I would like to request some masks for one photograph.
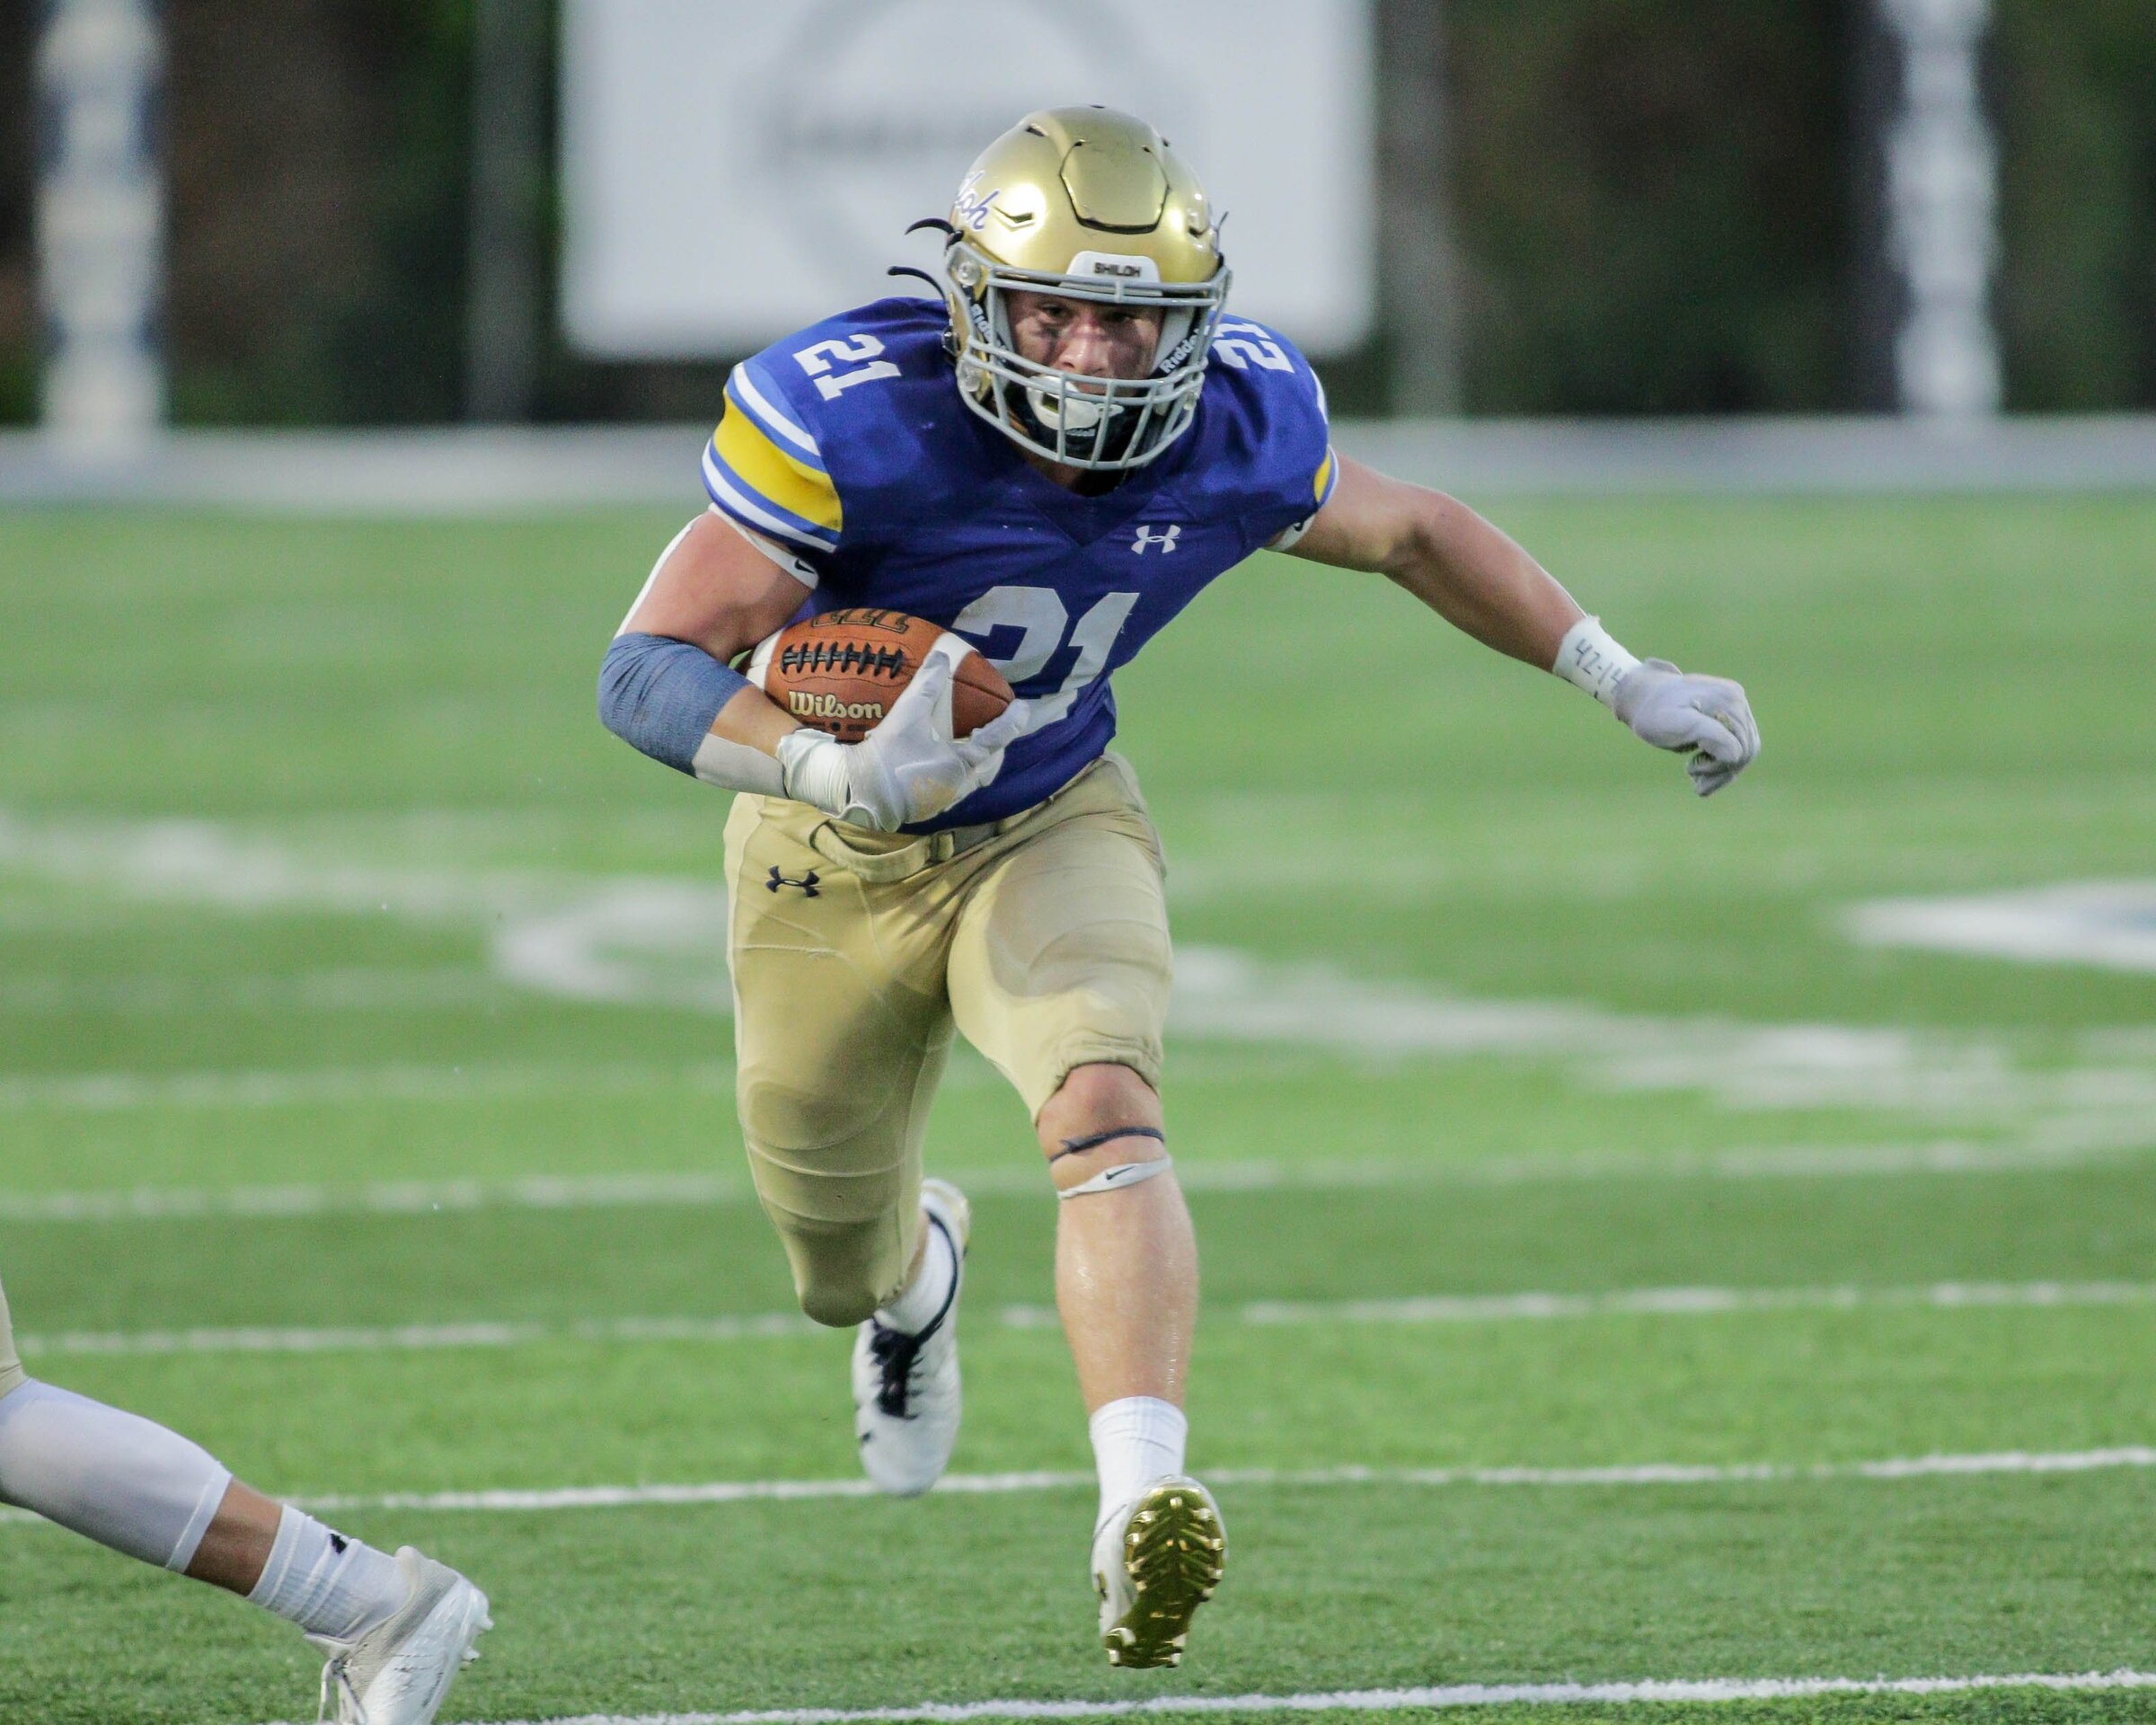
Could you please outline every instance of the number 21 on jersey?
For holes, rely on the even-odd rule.
[[[951,625],[955,632],[985,639],[1000,627],[1020,631],[1020,642],[1009,656],[989,659],[1014,687],[1040,674],[1065,641],[1078,649],[1078,657],[1060,686],[1048,694],[1029,697],[1034,731],[1064,719],[1086,686],[1100,676],[1139,595],[1135,592],[1111,592],[1100,598],[1072,627],[1063,598],[1050,588],[999,584],[966,606]]]
[[[874,358],[884,350],[884,343],[872,334],[862,333],[850,338],[824,340],[795,352],[793,358],[814,381],[824,400],[835,400],[848,387],[876,379],[900,376],[897,364]],[[833,364],[862,362],[853,369],[833,372]]]

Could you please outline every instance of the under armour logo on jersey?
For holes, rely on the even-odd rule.
[[[807,898],[813,898],[818,896],[819,873],[812,869],[799,880],[784,876],[778,865],[772,865],[766,884],[768,890],[776,895],[783,886],[800,889]]]
[[[1175,552],[1181,527],[1179,524],[1168,526],[1163,532],[1154,532],[1145,525],[1137,526],[1131,548],[1134,553],[1142,555],[1149,546],[1158,545],[1164,554]]]

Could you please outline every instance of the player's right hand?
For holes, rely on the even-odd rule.
[[[1007,747],[1025,732],[1028,703],[1013,700],[1001,715],[961,739],[951,736],[952,659],[943,651],[932,651],[882,721],[859,743],[843,744],[807,726],[782,739],[778,748],[787,795],[810,803],[851,824],[888,832],[935,818],[998,776]]]
[[[1708,796],[1724,787],[1756,756],[1760,747],[1759,730],[1742,686],[1727,678],[1683,673],[1670,661],[1649,659],[1626,673],[1613,699],[1613,711],[1638,737],[1654,746],[1691,755],[1686,766],[1698,795]]]

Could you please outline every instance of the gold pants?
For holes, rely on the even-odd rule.
[[[902,1289],[915,1249],[924,1122],[955,1027],[1012,1082],[1035,1116],[1075,1066],[1124,1064],[1157,1088],[1171,967],[1159,840],[1127,763],[1109,755],[1045,801],[989,828],[919,838],[853,828],[791,800],[740,796],[726,829],[740,1116],[755,1188],[787,1250],[803,1310],[827,1325],[854,1324]]]

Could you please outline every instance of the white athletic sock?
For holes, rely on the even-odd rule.
[[[200,1446],[152,1421],[32,1379],[0,1399],[0,1500],[20,1506],[112,1549],[175,1571],[186,1570],[220,1507],[232,1475]]]
[[[923,1245],[919,1268],[905,1291],[888,1305],[878,1309],[877,1319],[886,1326],[907,1334],[917,1334],[933,1322],[948,1301],[959,1265],[951,1242],[944,1229],[924,1217],[923,1223]]]
[[[1096,1528],[1112,1513],[1135,1500],[1154,1479],[1184,1472],[1188,1421],[1183,1411],[1165,1400],[1151,1397],[1129,1397],[1105,1403],[1091,1416],[1089,1426],[1101,1491]]]
[[[350,1641],[403,1606],[409,1590],[402,1574],[393,1557],[332,1530],[295,1508],[285,1506],[272,1548],[250,1601],[296,1624],[306,1633]]]

